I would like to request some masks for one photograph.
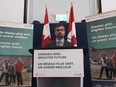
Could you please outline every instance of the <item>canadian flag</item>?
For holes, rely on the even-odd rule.
[[[42,42],[42,46],[43,48],[45,44],[51,41],[50,29],[49,24],[48,15],[47,6],[45,12],[44,24],[43,29]]]
[[[76,31],[75,22],[74,18],[73,5],[71,5],[70,14],[69,18],[68,31],[68,36],[67,41],[72,42],[74,46],[77,46]]]

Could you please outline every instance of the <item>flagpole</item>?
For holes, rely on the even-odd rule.
[[[73,2],[70,3],[71,7],[73,6]]]
[[[72,7],[73,3],[73,2],[70,3]]]
[[[47,6],[48,5],[45,5],[45,9]]]
[[[80,77],[80,86],[83,87],[83,77]],[[73,5],[73,2],[70,3],[72,8]]]
[[[68,35],[67,35],[70,40],[71,38],[71,41],[67,40],[67,41],[72,42],[74,46],[77,46],[77,42],[76,31],[75,21],[74,17],[73,4],[72,2],[70,3],[71,5],[69,17],[68,30]]]
[[[37,77],[36,79],[37,83],[37,87],[39,87],[39,78]],[[47,5],[45,5],[45,10],[47,7]],[[46,10],[45,13],[46,15]],[[45,23],[45,20],[44,21]]]
[[[49,18],[48,14],[47,5],[44,6],[46,7],[45,10],[44,23],[43,28],[42,41],[41,46],[44,47],[45,45],[46,44],[51,41],[51,36],[49,22]]]

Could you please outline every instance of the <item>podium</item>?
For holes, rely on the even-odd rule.
[[[84,55],[84,51],[86,51],[81,48],[74,47],[70,48],[66,48],[62,47],[63,48],[40,48],[32,49],[28,50],[32,53],[34,59],[33,60],[33,77],[36,77],[37,81],[37,87],[83,87],[84,68],[84,62],[83,64]]]

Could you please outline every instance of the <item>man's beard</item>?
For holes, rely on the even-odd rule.
[[[57,35],[58,40],[59,39],[65,38],[64,37],[64,35],[60,33]]]

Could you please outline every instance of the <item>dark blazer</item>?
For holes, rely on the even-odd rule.
[[[43,47],[48,48],[54,48],[61,47],[56,45],[56,40],[50,42]],[[64,41],[63,47],[74,47],[72,43],[65,40]]]
[[[63,46],[57,46],[56,44],[56,40],[52,41],[48,43],[43,47],[46,48],[63,48],[61,47],[66,48],[74,47],[72,43],[65,40],[64,39],[64,43]],[[33,54],[34,50],[35,49],[41,48],[39,47],[32,49],[27,50],[32,54]]]

